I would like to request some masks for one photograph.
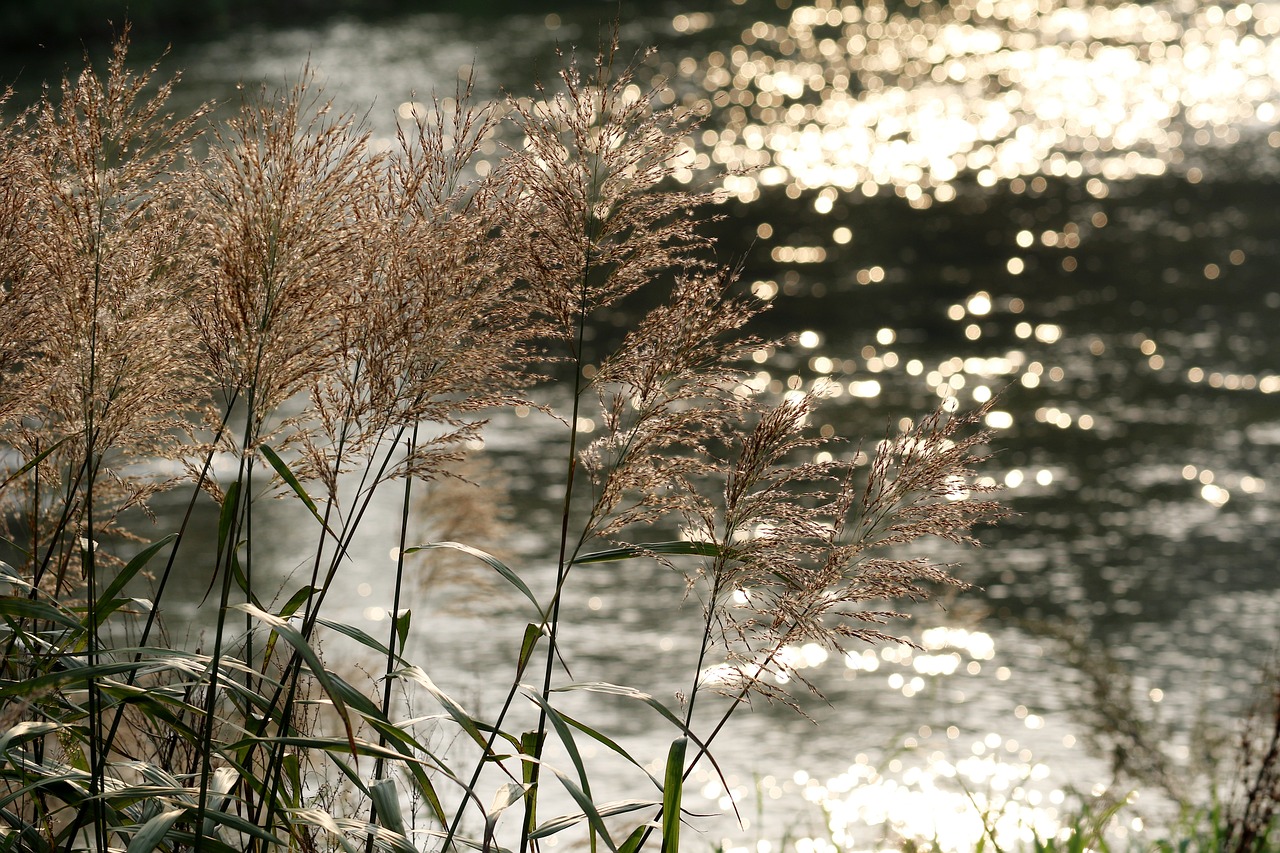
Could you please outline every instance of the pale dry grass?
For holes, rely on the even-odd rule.
[[[455,107],[436,102],[402,128],[398,145],[383,154],[356,117],[337,113],[305,74],[289,91],[248,94],[229,122],[203,131],[204,111],[176,119],[163,111],[170,88],[126,68],[123,39],[100,77],[89,69],[0,131],[0,532],[10,580],[23,600],[3,639],[5,695],[26,696],[16,732],[44,732],[46,720],[70,763],[83,750],[90,796],[72,807],[42,799],[40,747],[4,779],[28,843],[73,847],[79,826],[92,827],[96,845],[128,841],[153,814],[112,799],[134,772],[173,777],[192,810],[171,820],[182,832],[218,816],[231,783],[240,816],[270,835],[307,850],[334,834],[375,840],[356,812],[385,789],[384,763],[393,759],[448,848],[468,815],[493,798],[480,788],[481,770],[493,764],[537,801],[542,743],[551,734],[561,597],[583,559],[653,557],[686,573],[690,594],[702,601],[703,640],[683,712],[686,729],[699,693],[728,693],[722,722],[697,742],[701,752],[750,693],[791,701],[771,676],[785,670],[784,649],[812,641],[838,650],[851,642],[897,641],[885,626],[901,601],[957,582],[948,569],[909,550],[924,536],[972,545],[971,530],[1002,513],[976,483],[983,413],[936,413],[885,439],[869,457],[813,437],[814,397],[773,399],[752,390],[743,380],[749,354],[774,343],[749,334],[763,303],[746,294],[701,229],[714,195],[685,191],[667,180],[684,161],[689,118],[659,109],[609,50],[585,66],[572,61],[555,87],[531,99],[471,108],[459,91]],[[487,413],[516,404],[557,420],[565,441],[555,580],[514,657],[508,702],[495,718],[473,720],[400,657],[409,621],[395,620],[385,641],[354,637],[385,660],[381,701],[344,692],[312,645],[334,580],[378,489],[394,479],[403,491],[396,610],[405,577],[415,483],[465,478],[484,467],[460,467],[478,445]],[[207,497],[218,503],[213,553],[169,552],[152,599],[129,614],[99,597],[112,575],[102,571],[126,533],[116,520],[187,470],[194,502]],[[207,656],[113,647],[100,636],[100,619],[142,621],[161,601],[171,571],[200,572],[208,577],[218,624]],[[269,492],[302,500],[316,520],[309,578],[265,613],[253,556],[265,477]],[[458,739],[479,752],[436,755],[393,722],[412,680],[443,703],[467,737]],[[306,800],[297,750],[338,775],[332,736],[344,748],[379,755],[374,783],[349,776],[342,790],[354,795]],[[613,346],[588,331],[638,290],[651,306]],[[60,642],[89,664],[121,667],[63,690]],[[522,693],[540,706],[536,735],[509,733],[506,709]],[[471,170],[482,146],[494,134],[513,141],[484,178]],[[458,550],[520,588],[520,568]],[[433,529],[462,533],[461,501],[439,514]],[[651,530],[684,528],[689,541],[650,543]],[[419,762],[448,790],[453,816],[437,798]],[[22,680],[47,675],[48,692],[25,695]],[[119,698],[144,693],[158,703],[128,709]],[[70,595],[94,604],[85,611],[57,610]],[[600,430],[587,437],[579,422],[589,414]],[[149,615],[136,643],[154,637]],[[208,154],[191,151],[205,132]]]
[[[0,343],[0,373],[7,377],[1,407],[5,443],[23,460],[42,459],[35,471],[10,483],[0,497],[7,537],[31,541],[28,570],[40,581],[62,589],[81,556],[74,538],[123,532],[113,523],[122,510],[142,502],[162,484],[153,477],[137,477],[131,465],[178,453],[199,395],[192,331],[178,305],[197,265],[188,212],[189,190],[184,164],[200,113],[177,120],[162,112],[171,84],[145,95],[151,74],[127,71],[123,42],[110,58],[105,80],[87,68],[75,81],[64,80],[57,102],[51,93],[6,131],[0,233],[4,235],[4,341]]]

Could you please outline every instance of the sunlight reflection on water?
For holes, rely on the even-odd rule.
[[[864,752],[859,752],[844,771],[823,781],[798,770],[789,782],[768,776],[758,780],[756,796],[777,800],[789,792],[816,806],[825,817],[825,828],[816,835],[795,838],[796,851],[861,850],[869,841],[936,841],[943,850],[971,849],[986,830],[981,815],[987,815],[1001,844],[1050,837],[1059,830],[1057,806],[1064,802],[1064,793],[1049,782],[1050,767],[1033,760],[1032,752],[1011,738],[993,731],[961,750],[959,729],[953,725],[936,731],[926,723],[875,762]],[[847,675],[878,673],[883,662],[890,670],[884,685],[909,699],[925,689],[936,690],[940,679],[959,674],[976,675],[995,655],[995,643],[987,632],[939,627],[922,632],[917,650],[906,646],[851,652],[843,657]],[[726,811],[752,794],[744,790],[724,790],[715,774],[704,770],[696,776],[702,795]],[[830,660],[825,649],[808,645],[793,649],[785,657],[794,671],[819,668]],[[1031,731],[1043,729],[1044,719],[1020,705],[1014,715]],[[746,849],[726,838],[726,849]]]
[[[741,34],[741,44],[667,67],[685,86],[684,104],[702,112],[714,108],[724,122],[702,132],[702,160],[744,173],[729,177],[725,186],[744,202],[757,199],[761,187],[786,185],[792,198],[805,189],[836,188],[872,196],[885,187],[918,208],[955,199],[954,180],[970,172],[982,186],[1015,180],[1014,192],[1039,176],[1085,178],[1089,193],[1104,198],[1110,182],[1182,168],[1193,182],[1204,178],[1204,166],[1194,149],[1239,142],[1242,134],[1267,132],[1278,120],[1275,79],[1280,75],[1280,49],[1271,37],[1280,31],[1280,7],[1261,3],[1230,8],[1186,3],[1122,4],[1111,8],[1050,0],[964,0],[940,5],[930,1],[891,10],[884,2],[837,6],[830,2],[794,8],[786,25],[756,22]],[[834,197],[820,194],[813,204],[818,213],[829,212]],[[792,256],[798,262],[822,260],[812,249],[809,257]],[[676,17],[674,28],[689,30],[688,20]],[[1268,136],[1271,147],[1280,146],[1280,131]]]

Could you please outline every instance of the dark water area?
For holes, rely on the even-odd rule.
[[[720,751],[731,791],[702,773],[699,812],[742,803],[747,825],[708,823],[708,844],[723,836],[735,850],[789,834],[808,853],[894,828],[972,846],[966,786],[1026,825],[1052,829],[1070,792],[1109,786],[1122,718],[1138,719],[1194,797],[1207,802],[1210,781],[1193,770],[1204,720],[1228,731],[1254,694],[1280,639],[1280,52],[1280,5],[993,0],[848,4],[708,2],[621,10],[623,52],[658,45],[641,72],[671,85],[670,102],[707,115],[690,144],[687,183],[731,170],[714,225],[723,258],[742,260],[744,286],[773,303],[756,330],[765,337],[797,333],[751,380],[774,393],[819,387],[827,399],[817,421],[839,435],[875,437],[953,397],[967,408],[993,398],[991,458],[982,469],[1018,515],[981,535],[983,550],[953,554],[973,589],[917,609],[901,630],[923,648],[856,650],[843,659],[795,650],[831,703],[805,704],[819,726],[767,705],[739,718]],[[614,7],[555,4],[485,17],[442,12],[253,30],[175,48],[164,66],[185,68],[181,99],[235,101],[238,81],[293,81],[308,62],[339,105],[367,115],[376,138],[390,138],[397,109],[472,74],[477,93],[530,93],[533,79],[554,74],[556,44],[593,51]],[[579,678],[634,683],[661,697],[686,688],[696,635],[696,601],[679,610],[683,581],[657,569],[582,574],[566,605],[579,615],[565,642]],[[545,490],[555,426],[500,414],[486,441],[519,519],[509,547],[543,575],[557,504]],[[448,612],[422,649],[453,661],[441,682],[486,703],[486,670],[506,660],[523,624]],[[391,566],[370,558],[349,581],[352,620],[385,624]],[[669,736],[644,717],[596,707],[639,750],[662,756]],[[1130,779],[1142,796],[1116,830],[1135,834],[1162,814],[1163,792]],[[1121,687],[1127,705],[1103,705],[1098,685]],[[282,574],[292,568],[288,533],[275,540]]]

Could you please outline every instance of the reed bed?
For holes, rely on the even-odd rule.
[[[749,382],[750,354],[782,343],[752,337],[748,324],[766,305],[747,294],[698,225],[714,213],[715,194],[687,191],[668,179],[683,162],[691,118],[660,109],[608,49],[593,61],[574,62],[535,98],[471,107],[467,91],[406,121],[392,150],[379,153],[359,121],[336,110],[304,75],[289,91],[251,93],[227,122],[165,111],[173,83],[130,70],[122,37],[101,74],[89,66],[0,128],[0,638],[0,850],[538,850],[559,832],[620,853],[680,847],[682,783],[751,695],[791,703],[780,681],[791,645],[899,642],[889,626],[899,604],[957,579],[909,546],[927,536],[962,543],[1003,513],[971,473],[983,450],[982,412],[936,411],[865,446],[816,437],[810,424],[820,393],[772,399]],[[490,544],[425,539],[407,507],[428,484],[461,477],[487,416],[517,405],[554,422],[562,437],[560,526],[540,533],[555,543],[554,584],[535,591],[529,568],[499,560]],[[664,700],[624,685],[571,682],[560,665],[565,595],[582,572],[616,561],[653,561],[680,575],[702,638],[683,693]],[[405,586],[409,554],[444,550],[475,563],[524,603],[527,623],[504,671],[484,675],[507,692],[500,710],[473,713],[403,652],[410,632],[431,632]],[[389,632],[380,638],[326,616],[375,496],[405,506],[394,548],[399,555]],[[671,730],[664,772],[561,705],[567,695],[585,690],[635,704]],[[306,578],[278,595],[261,580],[266,498],[295,501],[311,525]],[[162,631],[172,578],[199,577],[217,608],[216,631],[199,650],[171,647]],[[584,741],[635,766],[635,796],[606,802],[593,795]],[[125,521],[161,492],[186,496],[186,516],[156,537]],[[613,308],[640,293],[648,309],[607,350],[594,332]],[[338,636],[362,649],[372,688],[325,660],[320,645]],[[490,168],[475,169],[481,145],[492,137],[514,140]],[[575,808],[550,817],[537,806],[554,786]]]

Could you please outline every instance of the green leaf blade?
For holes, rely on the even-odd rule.
[[[684,736],[674,740],[669,751],[663,790],[662,823],[662,838],[661,853],[678,853],[681,821],[681,803],[683,786],[684,762],[688,741]]]
[[[572,565],[579,565],[658,556],[689,556],[718,557],[722,555],[722,549],[715,542],[681,540],[622,546],[593,552],[579,556],[572,561]]]

